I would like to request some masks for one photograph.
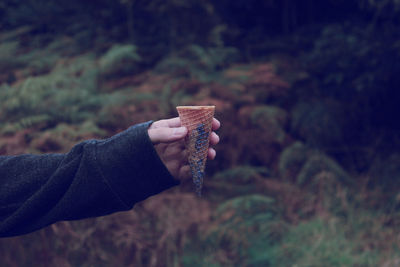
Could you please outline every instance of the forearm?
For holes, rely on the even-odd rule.
[[[68,154],[34,155],[25,155],[10,157],[4,156],[0,158],[0,236],[9,236],[27,233],[41,228],[57,221],[79,219],[89,217],[105,215],[113,212],[130,209],[137,202],[177,184],[158,157],[147,134],[148,123],[134,126],[123,132],[106,140],[91,140],[77,144]]]

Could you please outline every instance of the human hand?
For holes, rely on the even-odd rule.
[[[182,180],[190,177],[190,168],[187,161],[188,156],[185,147],[184,139],[188,132],[187,127],[181,127],[181,123],[179,117],[154,122],[149,128],[148,133],[150,138],[160,158],[171,174],[173,176],[178,180]],[[214,131],[220,128],[220,122],[214,118],[212,124],[212,129],[213,131],[210,135],[210,146],[208,150],[208,159],[213,160],[216,156],[216,152],[213,146],[219,143],[219,136]]]

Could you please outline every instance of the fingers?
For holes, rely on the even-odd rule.
[[[181,126],[181,122],[179,117],[174,117],[176,118],[166,119],[160,120],[153,123],[151,127],[155,128],[166,127],[171,127],[171,128],[175,127],[179,127]],[[217,130],[220,128],[221,124],[216,118],[213,118],[212,125],[212,130]]]
[[[153,144],[164,143],[170,143],[181,139],[187,135],[187,130],[185,127],[181,127],[181,122],[179,116],[174,118],[161,120],[154,122],[148,130],[149,136]],[[218,135],[214,132],[210,133],[210,145],[214,146],[219,143],[220,139]],[[217,130],[220,128],[221,124],[217,119],[213,118],[212,125],[212,132]],[[213,153],[210,154],[213,155]]]
[[[187,135],[187,131],[188,132],[186,127],[168,128],[163,127],[161,128],[155,128],[149,127],[148,132],[149,136],[153,144],[164,143],[170,143],[179,140],[183,138]]]
[[[208,151],[208,159],[213,160],[214,160],[216,156],[216,152],[215,149],[211,148],[209,148]]]
[[[214,130],[214,131],[219,129],[221,125],[221,123],[215,118],[213,118],[212,125],[212,130]]]
[[[160,120],[153,123],[151,127],[155,128],[168,127],[170,128],[179,127],[181,126],[180,118],[178,117],[174,117],[176,118],[166,119]]]
[[[160,126],[175,127],[179,127],[181,126],[181,122],[179,117],[175,117],[175,118],[161,120],[154,123],[160,123]],[[212,130],[214,130],[214,131],[219,129],[221,125],[220,121],[215,118],[213,118],[212,125]]]
[[[218,135],[214,132],[213,131],[210,135],[210,145],[216,145],[218,144],[220,139]]]

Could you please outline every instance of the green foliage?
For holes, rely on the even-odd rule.
[[[22,27],[13,31],[7,32],[2,39],[10,40],[0,45],[0,68],[2,68],[1,64],[5,65],[3,71],[14,77],[14,79],[6,82],[11,83],[15,82],[16,77],[14,71],[18,69],[21,74],[18,78],[25,78],[31,76],[36,76],[49,73],[60,59],[65,50],[65,46],[71,48],[71,43],[62,38],[54,41],[47,46],[40,44],[32,43],[30,48],[26,50],[24,42],[19,41],[24,39],[31,29],[28,27]]]
[[[233,47],[224,47],[206,48],[196,45],[190,45],[187,52],[188,53],[188,57],[195,61],[200,66],[210,71],[215,71],[229,65],[238,60],[239,54],[237,49]]]
[[[379,266],[383,259],[379,252],[369,247],[385,241],[376,237],[387,230],[375,219],[373,215],[361,209],[349,209],[344,207],[350,216],[346,218],[331,216],[327,218],[316,217],[310,220],[302,222],[296,225],[289,225],[277,218],[274,212],[268,213],[268,206],[272,204],[269,200],[254,195],[235,198],[220,205],[216,212],[216,224],[210,232],[188,243],[184,250],[182,262],[187,266],[269,266],[284,267],[289,266],[310,267],[325,266],[330,267],[353,266],[367,267]],[[385,262],[396,262],[396,253],[384,258]],[[361,233],[369,233],[368,238]],[[370,245],[365,244],[370,237]]]
[[[3,119],[7,119],[10,121],[16,121],[25,115],[23,114],[48,114],[55,119],[59,119],[61,121],[79,121],[85,118],[85,109],[96,108],[94,99],[88,100],[89,92],[75,88],[75,92],[69,90],[64,92],[63,89],[57,88],[57,85],[66,86],[61,83],[70,83],[69,79],[62,78],[58,76],[52,76],[44,78],[30,78],[23,83],[20,87],[16,89],[9,87],[1,93],[1,99],[5,104],[1,107]],[[54,110],[49,110],[47,106],[52,106]],[[82,105],[82,102],[86,102],[86,105]]]
[[[0,34],[0,80],[5,83],[0,87],[0,153],[32,152],[36,153],[65,152],[82,139],[106,137],[134,123],[176,115],[175,105],[216,103],[218,115],[222,122],[217,160],[207,163],[213,168],[205,182],[205,198],[198,199],[186,192],[184,187],[163,193],[136,206],[135,211],[93,220],[58,224],[27,237],[0,242],[4,265],[29,265],[44,262],[40,255],[48,255],[46,265],[196,266],[375,266],[398,261],[399,198],[398,187],[399,158],[397,154],[377,160],[368,171],[369,187],[360,192],[361,179],[355,171],[351,175],[331,156],[318,151],[342,150],[343,141],[360,136],[347,129],[360,126],[369,127],[374,109],[368,105],[379,99],[389,107],[396,107],[396,73],[400,54],[398,37],[388,26],[382,33],[349,24],[325,26],[320,34],[315,30],[301,32],[296,49],[291,50],[285,39],[272,42],[267,34],[271,25],[264,20],[269,19],[282,24],[282,31],[294,29],[296,14],[300,14],[309,3],[324,7],[334,1],[310,1],[300,6],[292,0],[283,2],[294,4],[275,12],[282,3],[268,1],[255,5],[253,1],[135,1],[131,0],[86,2],[73,0],[67,3],[21,2],[10,0],[0,2],[0,8],[13,4],[6,15],[0,17],[6,28],[24,21],[31,23],[30,27]],[[273,63],[264,61],[274,48],[280,52]],[[288,70],[295,78],[291,87],[283,78]],[[241,16],[228,21],[222,13],[231,15],[239,10]],[[301,50],[303,67],[292,56]],[[231,65],[249,57],[257,60],[237,65]],[[74,23],[62,16],[62,12],[73,14]],[[380,108],[382,114],[399,114]],[[368,206],[369,211],[352,208]],[[243,14],[254,14],[250,21]],[[303,50],[309,43],[314,40],[309,50]],[[370,1],[371,7],[377,6],[378,2]],[[281,18],[287,11],[291,18]],[[282,55],[282,48],[292,53]],[[51,32],[66,33],[62,37]],[[15,252],[27,257],[15,257]],[[144,67],[155,66],[151,71]]]
[[[266,177],[270,177],[270,169],[263,167],[256,167],[247,165],[245,166],[238,166],[222,171],[216,173],[212,178],[210,182],[206,181],[207,188],[213,193],[211,197],[215,198],[219,201],[228,199],[237,196],[249,194],[257,192],[263,193],[262,192],[259,187],[259,183]]]
[[[219,205],[215,212],[216,212],[216,217],[220,219],[220,223],[218,227],[226,228],[226,230],[231,229],[238,227],[246,226],[246,223],[242,224],[247,219],[254,220],[254,215],[261,214],[266,217],[273,218],[277,213],[275,209],[274,200],[265,196],[259,195],[249,195],[247,196],[242,196],[231,199]],[[229,216],[224,216],[225,214],[229,214]],[[250,221],[249,225],[253,224]],[[233,212],[233,214],[229,213]]]
[[[347,184],[349,185],[353,183],[348,173],[337,163],[333,159],[326,155],[321,153],[315,153],[308,158],[306,162],[301,169],[297,177],[297,183],[300,185],[305,185],[311,183],[316,176],[322,172],[327,172],[332,173],[334,177],[338,182]]]
[[[374,180],[380,181],[387,185],[385,187],[388,191],[391,186],[397,188],[397,183],[399,183],[400,173],[400,154],[395,153],[383,158],[379,158],[372,164],[370,169],[370,173]]]
[[[33,29],[38,30],[44,35],[50,31],[66,33],[72,27],[83,24],[90,28],[94,24],[93,20],[94,16],[94,8],[97,7],[102,10],[102,17],[106,17],[107,14],[109,19],[111,19],[110,9],[121,6],[116,0],[115,3],[105,0],[96,1],[96,3],[73,0],[67,2],[63,2],[39,0],[27,0],[22,2],[13,0],[1,0],[0,5],[1,23],[7,28],[13,28],[22,25],[30,25]],[[6,12],[1,9],[2,4],[7,7]]]
[[[292,181],[296,180],[298,174],[310,155],[310,149],[305,145],[298,141],[285,148],[283,152],[281,153],[279,161],[279,169],[280,175],[284,178]]]
[[[13,123],[8,122],[4,124],[0,124],[3,127],[0,129],[0,133],[7,135],[13,134],[21,130],[29,128],[44,128],[54,121],[52,119],[48,114],[38,114],[40,115],[36,115],[26,116]]]
[[[384,1],[372,0],[361,0],[363,1],[359,1],[359,5],[362,10],[368,10],[372,13],[374,17],[373,19],[373,23],[377,23],[378,20],[386,19],[386,21],[389,17],[390,19],[394,19],[397,14],[398,16],[400,9],[400,1],[398,0],[388,0]]]
[[[274,142],[281,144],[285,141],[286,135],[285,128],[287,120],[287,115],[286,111],[278,107],[263,105],[265,106],[259,106],[255,108],[251,115],[251,120],[253,124],[262,129],[265,130]]]
[[[311,267],[323,266],[330,267],[353,266],[367,267],[368,266],[377,266],[378,262],[375,254],[368,251],[359,250],[359,245],[347,237],[346,229],[338,220],[332,220],[326,221],[318,218],[307,222],[302,223],[297,226],[292,227],[282,240],[282,242],[273,249],[271,260],[271,266],[288,266]]]
[[[68,139],[74,142],[83,138],[81,137],[87,135],[92,136],[97,136],[99,137],[106,136],[106,132],[98,127],[92,120],[87,120],[75,126],[74,128],[75,124],[74,126],[62,123],[59,123],[56,127],[49,131],[50,135],[54,136],[58,136],[61,138]]]
[[[78,142],[85,139],[100,138],[107,137],[106,132],[98,127],[95,122],[87,120],[79,124],[58,123],[56,127],[47,130],[41,133],[36,133],[31,135],[30,137],[29,152],[32,153],[41,153],[64,152],[68,151]]]
[[[101,103],[102,105],[95,120],[97,124],[101,125],[101,126],[110,130],[122,130],[136,122],[137,123],[153,119],[156,116],[151,113],[154,112],[154,105],[146,105],[149,103],[157,103],[157,108],[158,106],[159,96],[153,93],[132,93],[131,90],[121,90],[116,92],[102,95],[107,99]]]
[[[0,72],[5,72],[16,68],[21,66],[22,65],[20,61],[15,59],[15,54],[17,53],[19,45],[19,42],[15,41],[10,41],[8,42],[4,42],[0,43]]]
[[[29,62],[28,68],[32,69],[34,71],[32,71],[34,75],[43,74],[50,72],[51,70],[55,65],[60,56],[57,55],[53,55],[44,57],[37,59],[35,60],[30,63]]]
[[[140,62],[141,58],[137,52],[136,46],[128,44],[124,45],[116,44],[109,49],[99,60],[100,69],[99,67],[100,74],[106,78],[121,76],[131,74],[138,70],[138,62]]]
[[[332,106],[333,110],[341,110],[348,115],[339,117],[347,119],[344,124],[348,125],[346,130],[347,136],[352,137],[351,142],[357,143],[368,137],[359,135],[369,135],[377,128],[397,128],[389,118],[391,114],[398,113],[399,109],[397,103],[394,99],[398,99],[399,95],[397,91],[392,88],[398,88],[399,82],[398,75],[399,69],[397,63],[400,59],[400,53],[398,47],[398,34],[389,28],[379,31],[371,31],[359,26],[355,26],[350,23],[328,25],[315,40],[314,48],[304,55],[302,59],[306,67],[317,82],[319,90],[311,94],[313,97],[335,99],[342,105],[338,107]],[[332,128],[333,125],[327,125],[332,132],[340,134],[339,128]],[[333,117],[337,116],[332,110],[324,112]]]
[[[312,69],[320,80],[323,87],[321,92],[325,95],[339,97],[344,97],[352,95],[356,92],[365,90],[370,84],[374,82],[375,77],[369,77],[372,72],[372,68],[376,67],[379,63],[378,59],[380,52],[376,51],[379,41],[370,36],[368,32],[362,29],[350,26],[338,24],[326,26],[321,33],[319,37],[315,40],[314,47],[310,53],[305,55],[304,59],[306,64]],[[351,86],[350,81],[357,81],[356,86]]]
[[[376,0],[361,0],[363,1],[359,1],[361,6],[368,6],[372,7],[385,6],[392,4],[393,4],[398,8],[400,8],[400,1],[398,0],[379,1]]]
[[[253,178],[259,175],[260,175],[265,177],[270,176],[270,170],[267,169],[269,168],[261,167],[256,167],[248,165],[249,166],[238,166],[219,172],[218,173],[214,175],[213,180],[218,181],[223,181],[227,183],[236,183],[244,185],[245,184],[251,184],[255,182]]]
[[[245,266],[269,266],[269,258],[265,256],[274,243],[278,241],[285,230],[285,225],[279,218],[278,212],[273,199],[260,195],[246,195],[231,199],[219,205],[215,212],[215,216],[216,224],[204,238],[199,241],[201,245],[197,247],[193,246],[186,247],[187,253],[192,254],[194,249],[201,250],[196,253],[201,253],[208,263],[224,266],[230,266],[234,265]],[[195,263],[196,257],[185,257],[185,262],[190,265]],[[205,266],[201,264],[197,266]]]
[[[191,248],[187,248],[187,250],[183,256],[182,259],[182,264],[183,266],[204,267],[219,267],[224,266],[217,263],[211,258],[206,254],[200,254],[198,253],[198,249],[193,248],[193,246],[189,247]]]
[[[203,82],[210,82],[220,78],[219,75],[218,70],[235,62],[239,59],[239,52],[236,48],[230,47],[211,47],[207,48],[196,45],[191,45],[182,50],[182,52],[164,59],[156,66],[155,70],[158,72],[183,72],[188,75]]]
[[[190,0],[186,1],[176,0],[168,0],[164,1],[156,0],[155,1],[139,2],[131,5],[128,23],[139,47],[147,54],[147,51],[151,51],[151,57],[164,57],[165,53],[180,51],[182,48],[192,44],[209,44],[208,39],[210,32],[218,22],[218,16],[213,8],[213,4],[210,0],[204,1],[200,1]]]
[[[300,102],[293,108],[291,126],[293,132],[305,139],[308,144],[318,147],[331,147],[339,144],[343,141],[344,133],[344,124],[341,120],[346,118],[341,114],[340,106],[327,102],[317,101],[319,102]]]
[[[394,153],[387,156],[382,156],[375,159],[373,163],[372,163],[368,172],[370,178],[368,184],[369,188],[374,188],[382,192],[380,197],[379,206],[386,210],[391,211],[394,209],[400,209],[400,196],[399,192],[400,182],[400,156],[398,153]]]
[[[66,122],[79,123],[93,116],[93,115],[106,100],[105,96],[95,94],[97,85],[97,74],[94,63],[90,56],[75,59],[74,63],[56,67],[51,73],[36,77],[29,77],[17,86],[2,85],[0,93],[0,100],[2,104],[0,107],[0,119],[3,123],[7,123],[6,131],[15,131],[22,128],[30,128],[36,125],[49,126],[57,122]]]

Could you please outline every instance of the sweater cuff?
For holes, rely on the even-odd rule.
[[[169,172],[159,157],[148,135],[148,129],[152,121],[135,125],[120,133],[97,143],[97,157],[103,176],[110,188],[122,201],[126,205],[128,209],[132,208],[134,204],[169,188],[179,184]]]

